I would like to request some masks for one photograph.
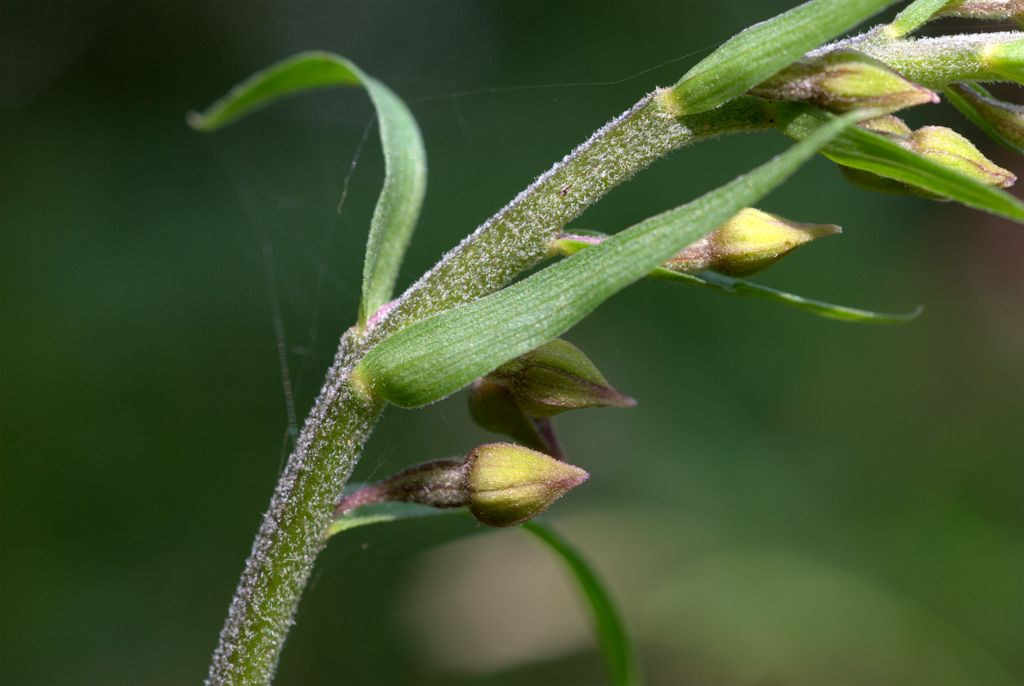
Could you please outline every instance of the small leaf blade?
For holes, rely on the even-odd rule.
[[[371,221],[364,267],[359,319],[362,326],[369,316],[390,299],[399,268],[421,210],[427,179],[426,154],[421,133],[411,112],[402,100],[384,84],[367,75],[352,62],[340,56],[320,51],[309,51],[285,59],[242,82],[202,113],[191,112],[187,122],[195,129],[206,132],[215,131],[282,98],[311,90],[333,86],[364,86],[375,108],[385,163],[385,178]]]
[[[822,150],[822,154],[841,165],[870,172],[916,186],[971,207],[1024,223],[1024,202],[1000,189],[985,184],[906,149],[883,136],[857,127],[849,127]],[[798,103],[776,103],[775,108],[778,115],[778,124],[785,134],[798,140],[834,117],[816,108]]]
[[[684,273],[657,266],[647,275],[651,278],[682,283],[707,288],[724,294],[757,297],[800,309],[822,317],[845,322],[883,324],[905,324],[917,318],[924,309],[919,307],[908,313],[884,313],[838,305],[808,298],[776,289],[743,279],[729,276],[710,271],[702,271],[694,273]],[[591,247],[595,242],[575,240],[569,236],[558,239],[559,252],[568,255]],[[583,235],[606,238],[605,234],[586,230]],[[574,229],[574,233],[581,233]]]
[[[692,114],[712,109],[735,97],[739,96],[820,45],[855,26],[892,4],[896,0],[811,0],[774,17],[749,27],[724,43],[715,51],[692,68],[671,88],[668,98],[675,106],[677,115]]]
[[[599,643],[609,674],[611,683],[615,686],[636,686],[640,681],[628,633],[610,594],[595,571],[576,549],[552,529],[536,521],[525,523],[522,528],[542,542],[560,559],[572,576],[590,609]]]
[[[786,179],[860,114],[851,114],[830,121],[784,153],[751,172],[687,204],[648,219],[587,250],[552,265],[507,288],[473,302],[426,318],[401,329],[370,350],[353,372],[353,378],[370,392],[403,407],[418,407],[443,398],[504,363],[560,335],[617,292],[636,281],[690,243],[718,227],[744,207],[752,205]]]
[[[683,282],[715,290],[728,295],[742,295],[756,297],[791,306],[830,319],[847,322],[898,325],[908,323],[919,317],[923,310],[920,306],[907,313],[885,313],[838,305],[808,298],[753,282],[712,272],[702,272],[694,274],[682,274],[665,269],[658,268],[652,273],[652,277]]]

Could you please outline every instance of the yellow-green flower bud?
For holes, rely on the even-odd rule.
[[[991,70],[1008,80],[1018,83],[1024,83],[1024,39],[993,44],[984,50],[982,58],[983,63]]]
[[[466,463],[466,486],[469,510],[477,520],[489,526],[504,527],[518,525],[542,513],[556,500],[573,488],[583,483],[589,476],[584,470],[553,458],[545,454],[512,444],[497,443],[480,446],[469,453]]]
[[[1000,167],[986,157],[967,139],[951,129],[937,126],[927,126],[912,132],[899,118],[887,116],[861,122],[862,127],[887,137],[902,146],[934,162],[959,172],[988,185],[1005,188],[1013,185],[1017,179],[1013,173]],[[876,192],[904,195],[915,195],[934,199],[939,197],[929,191],[867,171],[845,167],[840,167],[844,176],[851,184]]]
[[[772,264],[796,248],[816,238],[840,233],[840,227],[833,225],[806,224],[789,221],[775,215],[752,208],[745,208],[727,222],[711,233],[686,248],[664,264],[665,268],[680,272],[690,272],[709,270],[736,276],[751,274]]]
[[[873,132],[896,138],[905,138],[910,136],[913,132],[911,128],[901,119],[893,115],[885,115],[860,122],[858,126]]]
[[[487,377],[507,386],[519,407],[528,417],[549,417],[568,410],[599,406],[630,407],[636,404],[634,400],[616,390],[581,350],[564,340],[555,339],[503,365]]]
[[[908,80],[882,62],[855,51],[841,50],[798,61],[752,89],[751,94],[774,100],[809,102],[834,111],[847,111],[857,109],[871,109],[889,112],[925,103],[938,102],[938,96],[930,90]]]
[[[464,460],[445,459],[414,465],[378,482],[363,487],[343,497],[334,509],[337,517],[361,507],[388,502],[406,502],[442,509],[466,507],[477,520],[489,526],[506,527],[520,524],[542,513],[556,500],[589,478],[586,471],[540,452],[509,443],[494,443],[479,446],[470,452]]]
[[[989,185],[1004,188],[1014,184],[1017,178],[1013,173],[997,165],[986,157],[966,138],[949,128],[938,126],[926,126],[914,132],[907,140],[906,145],[915,152],[935,162]]]

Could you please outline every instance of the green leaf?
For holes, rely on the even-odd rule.
[[[916,0],[900,12],[890,25],[886,28],[886,32],[893,38],[902,37],[912,32],[932,19],[950,0]]]
[[[792,306],[823,317],[846,322],[884,324],[905,324],[917,318],[924,310],[920,306],[907,313],[883,313],[837,305],[804,297],[745,280],[707,271],[694,274],[682,274],[658,267],[652,273],[652,277],[668,280],[683,282],[712,289],[725,294],[757,297]]]
[[[600,647],[614,686],[636,686],[639,680],[627,632],[609,593],[596,573],[583,557],[563,538],[548,527],[536,521],[525,523],[522,528],[544,543],[564,565],[578,586],[589,607]],[[362,508],[336,518],[328,530],[327,537],[363,526],[451,514],[467,514],[464,509],[443,510],[405,503],[384,503]]]
[[[829,122],[781,155],[749,173],[685,205],[650,218],[593,247],[546,268],[509,287],[468,304],[447,310],[412,324],[396,332],[369,351],[353,372],[352,379],[369,392],[404,407],[416,407],[441,399],[511,359],[525,353],[563,333],[614,294],[638,280],[687,245],[718,227],[742,208],[753,204],[781,183],[858,116],[854,113]]]
[[[683,283],[708,288],[724,294],[758,297],[794,307],[823,317],[846,322],[885,324],[903,324],[917,318],[923,310],[920,306],[911,312],[896,314],[876,312],[837,305],[807,298],[756,283],[710,271],[703,271],[695,273],[683,273],[657,266],[647,275],[652,278]],[[556,241],[562,254],[573,254],[581,250],[592,247],[593,243],[564,237]],[[604,236],[603,234],[587,231],[586,235]]]
[[[203,113],[190,112],[188,122],[195,129],[208,132],[217,130],[283,97],[310,90],[332,86],[364,86],[376,110],[385,165],[385,180],[371,220],[363,277],[359,322],[364,325],[367,318],[390,299],[400,265],[420,212],[426,185],[426,154],[421,134],[412,114],[402,100],[385,85],[361,71],[355,64],[340,56],[324,52],[314,51],[297,54],[255,74],[235,87],[225,96],[214,103]]]
[[[991,138],[1006,147],[1024,155],[1024,145],[1020,144],[1024,137],[1024,107],[1001,102],[997,100],[980,84],[972,83],[964,83],[946,87],[943,92],[947,99],[963,114]],[[996,121],[1001,123],[1009,133],[1015,134],[1018,140],[1013,140],[995,126]]]
[[[564,563],[589,605],[602,652],[613,686],[634,686],[640,682],[627,632],[616,607],[600,579],[588,563],[568,542],[547,526],[532,520],[523,525],[523,529],[547,545]]]
[[[692,114],[708,110],[744,93],[754,86],[800,58],[807,52],[853,27],[892,4],[895,0],[812,0],[772,18],[749,27],[729,40],[687,72],[671,90],[667,97],[678,115]]]
[[[1024,203],[1002,190],[985,184],[909,150],[881,135],[856,127],[849,127],[822,150],[822,154],[841,165],[870,172],[916,186],[940,196],[949,198],[968,206],[1008,218],[1018,222],[1024,222]],[[800,140],[834,118],[832,115],[802,103],[775,103],[778,125],[788,136]]]

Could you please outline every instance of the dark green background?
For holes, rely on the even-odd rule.
[[[406,283],[590,132],[654,86],[672,82],[713,45],[790,3],[734,0],[690,2],[301,2],[275,1],[67,2],[9,0],[2,7],[2,215],[2,626],[0,676],[4,684],[187,684],[201,681],[232,591],[286,450],[288,424],[278,362],[277,311],[300,420],[356,307],[363,242],[382,169],[374,131],[367,140],[339,215],[338,198],[372,112],[363,93],[331,91],[291,100],[214,137],[190,132],[183,117],[255,69],[300,49],[323,48],[347,55],[408,99],[424,131],[431,169],[427,204],[401,279]],[[778,306],[648,282],[624,292],[569,334],[618,386],[641,401],[634,411],[582,411],[559,422],[572,459],[592,472],[592,480],[553,509],[550,521],[574,537],[613,584],[652,684],[1000,686],[1024,681],[1022,521],[1024,235],[1020,228],[949,204],[874,195],[847,186],[832,165],[819,158],[761,206],[796,220],[840,223],[847,231],[804,249],[763,276],[765,283],[857,306],[901,311],[925,303],[925,315],[904,328],[842,325]],[[280,684],[597,684],[603,679],[598,656],[579,630],[584,620],[558,573],[520,532],[487,533],[457,518],[357,531],[331,543],[318,566],[281,664]],[[612,232],[724,182],[787,145],[778,134],[707,143],[675,154],[589,211],[578,225]],[[389,411],[367,449],[356,477],[373,478],[415,461],[456,454],[490,438],[469,424],[461,395],[420,412]],[[926,107],[909,115],[913,124],[947,122],[978,139],[978,131],[945,108]],[[561,637],[498,660],[493,650],[546,631]],[[992,157],[1020,172],[1019,163],[983,142]]]

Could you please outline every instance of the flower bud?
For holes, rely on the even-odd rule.
[[[533,450],[506,443],[496,443],[481,446],[471,451],[466,461],[466,486],[469,510],[478,521],[489,526],[506,527],[520,524],[542,513],[557,499],[573,488],[583,483],[589,476],[584,470]]]
[[[520,409],[529,417],[549,417],[568,410],[599,406],[632,407],[637,403],[614,388],[581,350],[564,340],[555,339],[493,370],[488,378],[503,384],[508,388]]]
[[[1012,148],[1019,150],[1024,146],[1024,106],[1004,102],[992,97],[988,92],[976,85],[962,84],[952,84],[947,93],[961,111],[992,136]]]
[[[906,138],[913,134],[912,129],[901,119],[893,115],[884,115],[882,116],[865,120],[859,123],[859,126],[870,131],[894,138]]]
[[[559,456],[560,450],[557,445],[551,445],[532,418],[526,416],[517,403],[509,388],[502,383],[485,377],[474,382],[468,395],[470,415],[477,425],[488,431],[508,436],[523,444],[551,455]]]
[[[340,516],[360,507],[387,502],[407,502],[443,509],[466,507],[477,520],[489,526],[506,527],[522,523],[545,511],[553,502],[588,478],[587,472],[543,453],[509,443],[495,443],[480,446],[471,451],[464,460],[438,460],[409,467],[379,482],[365,486],[343,497],[335,507],[335,514]]]
[[[834,111],[847,111],[857,109],[871,109],[890,112],[920,104],[938,101],[938,96],[933,92],[908,80],[880,61],[855,51],[839,50],[796,62],[752,89],[751,94],[774,100],[809,102]]]
[[[986,48],[981,59],[987,68],[1008,80],[1018,83],[1024,83],[1024,39],[996,43]]]
[[[805,224],[789,221],[777,216],[752,208],[745,208],[716,230],[687,247],[664,264],[665,268],[679,272],[692,272],[710,269],[725,274],[737,276],[751,274],[772,264],[799,246],[819,237],[835,234],[841,231],[840,227],[833,225]]]
[[[907,149],[943,166],[961,173],[985,184],[1003,188],[1011,186],[1016,182],[1016,175],[1000,167],[986,157],[967,139],[951,129],[937,126],[927,126],[912,132],[899,118],[888,116],[861,122],[863,127],[890,139]],[[921,188],[863,170],[841,167],[844,176],[851,184],[876,192],[906,195],[915,195],[934,199],[941,197]]]
[[[1014,185],[1016,179],[1015,175],[1009,171],[1000,167],[986,157],[966,138],[949,128],[938,126],[926,126],[915,131],[907,140],[907,147],[920,155],[988,185],[1004,188]]]

